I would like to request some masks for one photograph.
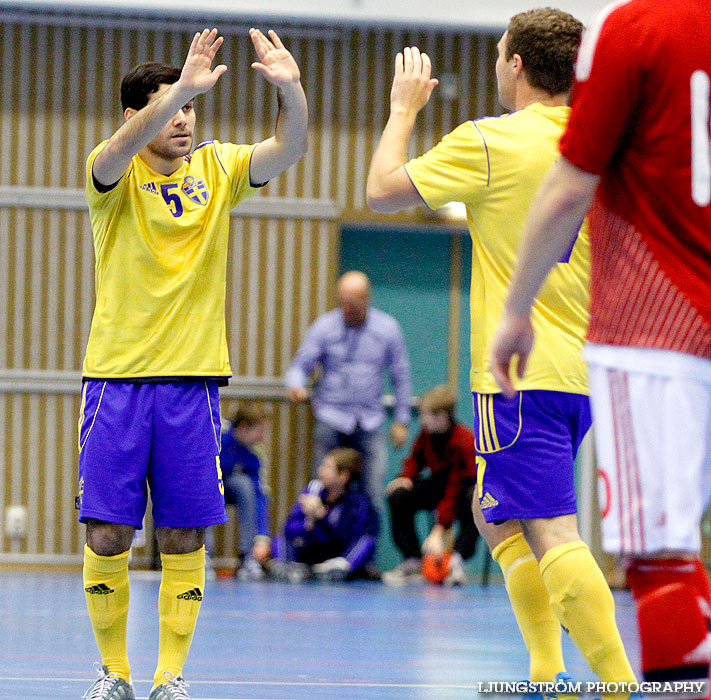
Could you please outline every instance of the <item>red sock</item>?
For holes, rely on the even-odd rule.
[[[711,614],[711,588],[704,566],[699,560],[671,559],[639,559],[632,561],[627,570],[627,578],[637,604],[637,616],[642,652],[642,668],[645,680],[651,681],[694,680],[707,680],[711,658],[711,636],[708,631]]]
[[[699,592],[703,598],[709,605],[709,615],[711,618],[711,583],[709,580],[709,575],[703,562],[697,559],[694,562],[696,566],[694,581]]]

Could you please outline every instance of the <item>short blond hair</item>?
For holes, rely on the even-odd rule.
[[[250,427],[266,419],[268,414],[264,403],[260,401],[246,401],[238,403],[231,420],[234,426],[244,424]]]
[[[457,399],[456,395],[449,385],[445,384],[441,384],[432,388],[420,396],[420,407],[428,410],[433,413],[445,410],[453,421]]]
[[[362,467],[362,454],[357,450],[352,448],[342,447],[338,447],[328,452],[326,457],[333,460],[336,468],[339,473],[347,472],[352,480],[360,476]]]

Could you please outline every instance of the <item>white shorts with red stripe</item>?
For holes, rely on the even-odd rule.
[[[665,550],[700,551],[700,521],[711,496],[711,360],[673,351],[588,344],[584,352],[588,365],[598,470],[599,499],[602,512],[602,536],[604,551],[622,554],[648,554]]]

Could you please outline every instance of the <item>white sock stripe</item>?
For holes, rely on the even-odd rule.
[[[506,579],[513,570],[531,560],[535,560],[535,557],[533,553],[530,553],[525,555],[514,560],[503,572]]]

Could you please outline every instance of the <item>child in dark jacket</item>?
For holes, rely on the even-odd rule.
[[[313,575],[319,578],[338,580],[357,577],[364,574],[366,566],[372,562],[375,551],[379,527],[377,514],[367,495],[360,485],[361,454],[352,448],[336,448],[328,453],[318,469],[318,479],[311,481],[300,495],[286,521],[283,534],[275,540],[270,571],[275,577],[298,581]]]
[[[261,482],[262,460],[260,455],[265,437],[267,414],[261,402],[243,402],[238,406],[228,430],[222,432],[220,458],[226,503],[236,505],[239,528],[239,553],[240,567],[236,575],[243,580],[258,580],[264,576],[263,565],[268,559],[271,547],[269,515],[269,501],[267,490]]]

